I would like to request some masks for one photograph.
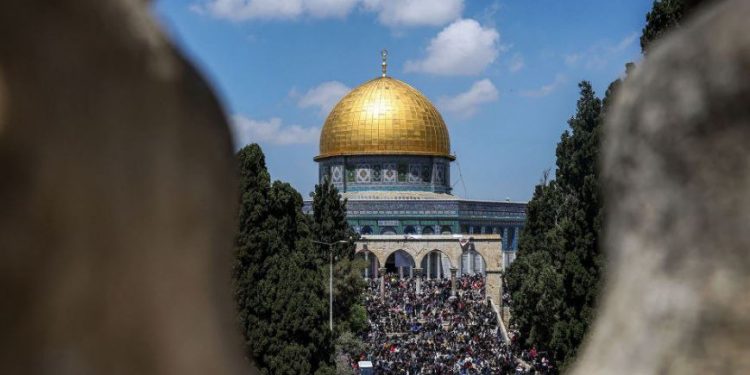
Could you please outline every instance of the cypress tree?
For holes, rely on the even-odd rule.
[[[557,229],[562,243],[562,260],[560,274],[563,282],[564,302],[561,316],[555,326],[550,346],[560,354],[563,361],[573,358],[592,320],[597,295],[600,288],[602,261],[599,243],[601,228],[602,209],[598,166],[599,144],[601,128],[601,101],[596,96],[589,82],[584,81],[579,84],[580,92],[576,115],[568,121],[572,132],[565,131],[557,148],[557,170],[556,179],[561,195],[559,225]]]
[[[346,199],[342,199],[338,191],[328,180],[315,186],[312,203],[313,211],[311,226],[314,240],[325,243],[335,243],[331,249],[336,262],[334,268],[334,319],[337,335],[347,331],[357,331],[362,329],[362,314],[361,295],[366,285],[361,276],[361,270],[366,266],[363,261],[355,259],[355,247],[354,243],[359,237],[350,227],[346,219]],[[320,244],[316,244],[317,257],[321,260],[322,269],[326,279],[328,278],[328,258],[329,246]],[[343,240],[347,243],[337,243]]]
[[[534,195],[527,208],[527,223],[522,235],[517,258],[508,271],[507,285],[513,296],[512,321],[524,335],[524,345],[552,350],[563,365],[573,358],[591,320],[599,286],[602,260],[599,250],[599,240],[602,217],[597,165],[599,149],[601,102],[595,95],[590,83],[584,81],[579,84],[580,92],[576,114],[568,122],[571,130],[563,133],[557,147],[556,180],[547,183],[546,178],[536,187]]]
[[[513,298],[511,322],[523,333],[523,345],[551,349],[564,368],[572,362],[592,320],[604,269],[604,260],[599,246],[604,214],[599,183],[598,161],[602,129],[610,106],[621,83],[619,79],[610,84],[602,101],[597,98],[588,82],[581,82],[576,114],[568,123],[572,130],[564,132],[556,150],[557,161],[556,180],[548,182],[546,178],[536,187],[534,196],[527,206],[527,223],[521,236],[517,258],[506,274],[507,286]],[[651,43],[682,23],[685,16],[711,0],[655,0],[651,11],[646,16],[646,23],[641,38],[642,53],[646,53]],[[626,67],[626,77],[635,66],[630,62]]]
[[[236,242],[236,260],[233,272],[240,324],[245,338],[246,353],[256,362],[263,374],[332,373],[333,343],[327,324],[328,312],[325,286],[317,259],[309,255],[314,253],[308,219],[301,213],[302,198],[288,183],[274,182],[272,186],[259,145],[249,145],[238,152],[240,174],[241,202],[239,216],[239,231]]]
[[[251,339],[254,335],[254,327],[258,324],[261,304],[260,296],[255,289],[265,274],[264,265],[268,255],[267,251],[269,238],[268,234],[263,231],[269,214],[267,208],[270,185],[270,176],[266,168],[264,155],[257,143],[245,147],[238,152],[239,179],[240,185],[239,230],[235,243],[235,262],[233,268],[233,275],[235,298],[237,304],[241,329],[246,339],[246,346],[249,357],[258,358],[261,353],[256,346],[252,345]]]
[[[642,52],[646,54],[651,43],[660,38],[665,34],[681,25],[685,17],[705,3],[708,3],[713,0],[655,0],[652,6],[652,10],[647,13],[646,18],[647,22],[642,31],[642,35],[640,41]]]

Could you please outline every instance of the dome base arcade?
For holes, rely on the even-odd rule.
[[[450,158],[436,156],[392,155],[354,155],[325,158],[319,161],[319,181],[323,182],[327,178],[341,193],[361,191],[425,191],[439,193],[450,193]]]
[[[361,254],[368,253],[377,258],[379,264],[384,265],[389,257],[394,253],[403,251],[410,255],[416,265],[421,265],[428,254],[436,251],[446,255],[449,263],[446,268],[451,270],[449,274],[444,274],[444,278],[460,276],[463,272],[474,274],[473,270],[466,272],[466,252],[476,253],[483,259],[484,263],[480,273],[477,267],[477,273],[486,275],[486,295],[499,307],[502,300],[502,282],[503,258],[499,250],[500,244],[500,235],[477,235],[473,236],[451,235],[419,235],[415,236],[393,235],[367,235],[356,243],[356,253]],[[418,268],[418,273],[423,273],[426,269]]]

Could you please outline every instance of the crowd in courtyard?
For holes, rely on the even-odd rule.
[[[456,295],[452,297],[451,279],[420,279],[420,293],[417,293],[417,278],[400,278],[396,275],[386,275],[384,299],[380,295],[380,282],[377,278],[370,281],[365,299],[369,322],[369,328],[362,337],[368,351],[351,360],[353,364],[358,360],[370,360],[373,364],[375,374],[406,374],[410,375],[433,374],[508,374],[529,373],[529,367],[516,360],[522,353],[514,353],[511,346],[503,341],[496,314],[486,297],[484,277],[479,275],[456,277]],[[547,358],[532,350],[522,354],[542,373],[552,373],[553,369]]]

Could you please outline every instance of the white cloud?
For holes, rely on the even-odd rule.
[[[217,18],[238,21],[257,19],[296,19],[302,16],[309,16],[317,18],[343,18],[351,12],[359,0],[205,0],[201,3],[193,4],[190,9],[202,14],[207,13]]]
[[[581,59],[581,54],[577,53],[570,53],[572,54],[567,54],[563,56],[564,61],[566,65],[572,67],[577,65],[577,64]]]
[[[380,22],[390,27],[407,26],[420,26],[424,25],[439,26],[450,22],[460,17],[464,7],[464,0],[303,0],[200,0],[188,7],[199,14],[209,14],[217,18],[235,21],[242,21],[259,19],[268,20],[292,20],[307,16],[315,18],[343,18],[349,15],[359,3],[365,11],[377,13]]]
[[[322,115],[327,115],[336,103],[352,89],[338,81],[328,81],[310,89],[303,95],[299,98],[298,105],[302,108],[317,107]]]
[[[538,89],[521,91],[520,96],[531,97],[542,97],[546,96],[550,94],[567,81],[567,78],[561,74],[557,74],[555,78],[551,83],[544,85]]]
[[[582,64],[585,69],[592,70],[605,68],[611,60],[625,52],[634,42],[638,40],[638,33],[634,32],[615,43],[600,43],[592,46],[585,51],[572,53],[563,55],[563,61],[569,67],[576,67]]]
[[[464,5],[462,0],[363,0],[363,4],[365,9],[378,13],[378,20],[385,25],[393,27],[402,26],[421,26],[425,25],[436,26],[443,25],[459,18],[463,10]]]
[[[479,73],[490,64],[496,60],[500,51],[499,40],[499,33],[493,28],[484,28],[476,21],[472,19],[461,19],[444,28],[436,37],[431,40],[427,50],[427,55],[423,60],[406,62],[405,71],[410,72],[420,72],[443,75],[474,75]]]
[[[634,41],[638,40],[638,34],[639,33],[635,32],[631,34],[622,39],[619,43],[611,48],[611,51],[617,53],[623,51],[633,44]]]
[[[508,68],[511,73],[515,73],[521,70],[525,65],[524,59],[523,58],[521,54],[517,53],[511,57],[511,58],[508,65]]]
[[[231,128],[235,143],[238,148],[251,143],[267,143],[283,145],[313,143],[318,141],[320,129],[316,127],[303,128],[297,125],[291,125],[285,126],[280,118],[273,118],[266,120],[257,120],[246,117],[242,115],[233,115],[231,123]]]
[[[467,118],[475,114],[478,109],[479,105],[497,100],[499,96],[497,89],[489,79],[484,79],[474,83],[469,90],[452,97],[445,97],[440,99],[438,103],[441,109],[446,111],[455,113],[462,117]]]

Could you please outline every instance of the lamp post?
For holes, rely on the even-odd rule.
[[[327,245],[329,249],[329,323],[330,331],[333,332],[333,255],[332,253],[333,245],[341,243],[348,243],[348,241],[344,240],[335,241],[330,243],[312,240],[312,242],[323,245]]]

